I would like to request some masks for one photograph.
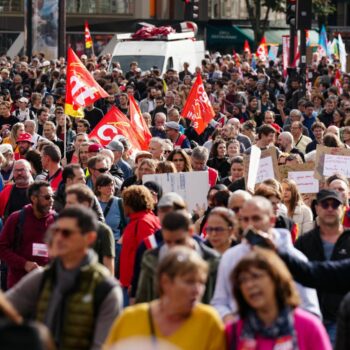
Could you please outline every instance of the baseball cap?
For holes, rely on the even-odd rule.
[[[28,103],[29,102],[27,98],[26,97],[22,97],[17,100],[20,102]]]
[[[339,203],[343,203],[342,197],[341,197],[340,193],[334,190],[326,189],[322,189],[324,190],[319,191],[316,197],[317,204],[325,200],[329,199],[333,199],[339,202]]]
[[[185,202],[181,196],[175,192],[168,192],[162,196],[158,203],[158,208],[167,207],[173,207],[171,206],[177,205],[184,208],[186,207],[186,203]]]
[[[28,133],[25,132],[25,133],[20,134],[17,139],[16,143],[23,142],[28,142],[32,144],[34,144],[32,140],[32,135]]]
[[[137,163],[140,157],[141,158],[145,158],[152,159],[152,154],[149,152],[145,151],[141,151],[137,153],[135,157],[135,163]]]
[[[100,151],[104,148],[99,144],[96,143],[89,145],[88,150],[89,154],[90,152],[92,153],[96,152],[95,153],[101,152]]]
[[[13,149],[11,145],[9,144],[1,144],[0,147],[0,153],[3,154],[4,154],[8,152],[12,152],[13,154]]]
[[[165,127],[170,129],[174,129],[178,131],[180,130],[180,127],[178,123],[173,121],[170,121],[165,123]]]
[[[122,151],[124,151],[124,147],[122,143],[120,141],[116,140],[112,140],[106,147],[108,149],[112,151],[124,152]]]

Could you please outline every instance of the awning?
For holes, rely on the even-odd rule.
[[[251,47],[254,47],[254,33],[251,28],[227,25],[223,26],[219,26],[207,25],[207,47],[210,49],[217,48],[215,49],[226,48],[234,48],[238,50],[243,50],[243,45],[245,40],[248,40]],[[282,45],[282,36],[289,35],[289,28],[279,28],[277,29],[270,29],[265,32],[266,40],[268,44],[275,44]],[[317,45],[319,36],[318,32],[314,30],[309,30],[310,45]]]

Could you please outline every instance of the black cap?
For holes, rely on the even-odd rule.
[[[343,200],[339,192],[338,192],[334,190],[326,189],[324,189],[318,192],[316,199],[317,203],[319,203],[325,200],[329,199],[333,199],[337,201],[342,204],[343,202]]]

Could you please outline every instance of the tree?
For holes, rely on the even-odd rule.
[[[256,46],[260,42],[263,36],[269,25],[268,19],[271,12],[285,12],[285,1],[281,0],[245,0],[246,5],[250,23],[254,32],[254,39]]]
[[[260,44],[261,39],[264,35],[269,26],[269,16],[271,12],[286,12],[286,0],[245,0],[246,5],[248,14],[248,19],[251,25],[254,32],[254,40],[256,45]],[[325,23],[328,15],[333,13],[336,8],[332,4],[332,0],[312,0],[313,8],[313,13],[320,23]]]

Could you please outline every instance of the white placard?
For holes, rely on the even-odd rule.
[[[327,177],[334,175],[334,174],[339,173],[347,177],[348,178],[350,178],[350,158],[349,156],[339,155],[325,154],[324,163],[323,175]]]
[[[187,204],[187,209],[191,212],[196,209],[197,204],[201,207],[207,207],[207,194],[209,190],[209,176],[207,171],[191,171],[193,172],[173,173],[144,175],[142,179],[143,183],[150,181],[154,181],[162,187],[163,193],[174,192],[178,193],[183,198]]]
[[[274,179],[275,177],[272,158],[270,155],[269,157],[261,158],[260,157],[258,172],[256,180],[257,185],[258,184],[268,179]]]
[[[249,166],[246,189],[252,193],[254,193],[255,186],[257,179],[258,171],[258,167],[261,154],[261,149],[254,145],[251,148],[251,150],[249,162]]]
[[[319,191],[319,182],[318,180],[314,178],[314,171],[292,171],[288,172],[288,179],[293,180],[295,181],[297,185],[300,192],[301,193],[318,193]]]

